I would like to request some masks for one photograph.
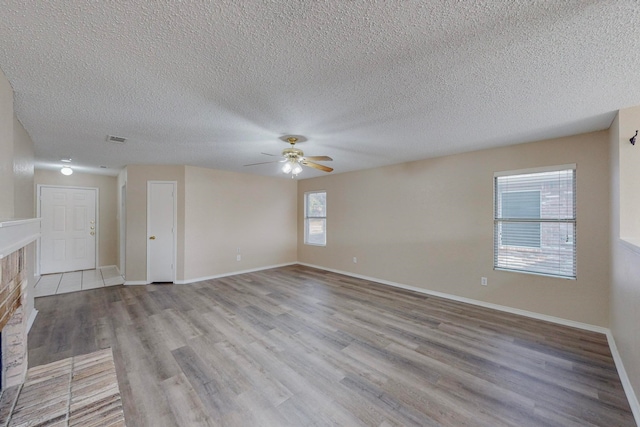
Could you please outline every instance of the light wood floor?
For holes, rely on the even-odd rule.
[[[38,316],[29,336],[29,364],[34,366],[112,346],[128,426],[309,426],[313,425],[376,426],[635,426],[604,335],[580,330],[392,288],[298,265],[192,284],[104,288],[36,299]]]

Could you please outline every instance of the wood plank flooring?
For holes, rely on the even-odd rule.
[[[301,266],[292,266],[185,285],[166,285],[104,288],[36,299],[39,314],[29,336],[29,362],[31,367],[112,346],[127,426],[295,426],[634,426],[635,424],[604,335],[396,289],[374,283]]]

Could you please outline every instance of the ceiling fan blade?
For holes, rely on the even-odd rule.
[[[243,165],[244,166],[251,166],[264,164],[277,163],[282,162],[282,160],[277,161],[261,162],[256,163]]]
[[[324,171],[325,172],[330,172],[334,169],[323,165],[312,162],[306,161],[308,160],[304,160],[300,162],[302,165],[307,166]]]
[[[319,161],[330,161],[334,160],[330,157],[328,156],[306,156],[304,157],[306,160]]]

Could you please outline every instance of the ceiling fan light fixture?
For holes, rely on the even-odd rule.
[[[282,170],[282,172],[286,174],[292,173],[292,177],[299,174],[302,170],[302,166],[294,159],[290,159],[283,165]]]
[[[284,174],[291,174],[291,178],[294,178],[303,171],[303,166],[312,168],[327,172],[332,172],[333,168],[317,163],[317,161],[333,161],[331,157],[325,155],[321,156],[311,156],[305,157],[303,151],[294,146],[297,141],[306,141],[305,137],[289,136],[280,138],[290,144],[290,147],[283,150],[281,160],[254,163],[243,165],[248,166],[260,165],[268,163],[283,163],[281,170]],[[275,157],[278,156],[268,153],[260,153],[262,154]]]

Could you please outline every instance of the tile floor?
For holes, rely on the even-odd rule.
[[[48,364],[34,367],[28,370],[26,379],[22,387],[16,386],[0,396],[0,416],[3,420],[2,425],[11,427],[42,426],[64,426],[121,427],[125,425],[122,403],[118,384],[113,356],[111,348],[84,355],[76,356]]]
[[[42,275],[35,286],[35,297],[54,295],[97,288],[124,284],[124,279],[115,266],[110,266],[97,269]]]

